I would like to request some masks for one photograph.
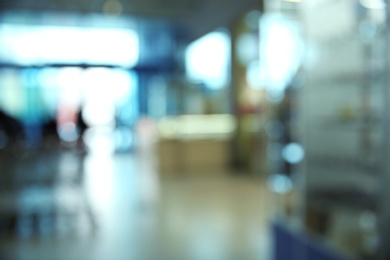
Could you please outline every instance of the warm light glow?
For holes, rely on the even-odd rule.
[[[221,114],[219,115],[185,115],[165,118],[159,121],[158,126],[161,137],[178,137],[210,135],[227,136],[231,135],[234,131],[236,124],[234,117],[230,115]]]

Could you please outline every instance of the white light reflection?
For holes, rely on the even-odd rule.
[[[205,82],[210,88],[218,89],[224,87],[228,81],[228,73],[230,54],[230,44],[229,35],[225,32],[211,32],[193,43],[186,49],[186,68],[188,77],[192,80]]]
[[[94,155],[90,155],[85,158],[84,165],[85,175],[86,191],[88,195],[90,201],[93,208],[99,215],[98,217],[105,214],[105,213],[109,214],[108,210],[113,207],[112,203],[114,196],[114,162],[112,157],[108,156],[98,156]]]
[[[368,9],[384,9],[386,8],[386,4],[385,1],[381,0],[361,0],[359,1],[362,6]]]
[[[83,84],[83,92],[84,100],[83,117],[87,124],[91,126],[109,126],[113,127],[115,116],[115,105],[127,102],[129,94],[133,89],[130,87],[134,87],[131,81],[130,75],[124,71],[120,70],[115,70],[103,68],[92,68],[94,69],[89,69],[84,73]]]
[[[88,150],[90,154],[100,155],[104,155],[113,154],[115,150],[115,142],[113,129],[109,128],[99,127],[95,127],[87,129],[83,136],[83,140],[86,145]]]
[[[267,180],[267,186],[271,191],[282,194],[285,194],[291,191],[293,187],[293,185],[291,179],[285,175],[279,174],[272,174]]]
[[[288,162],[294,164],[298,163],[303,160],[304,156],[304,151],[303,147],[299,144],[295,143],[288,143],[283,149],[283,150],[282,154],[284,159]]]
[[[105,64],[128,66],[133,66],[138,62],[139,48],[138,35],[132,30],[126,29],[104,29],[75,27],[53,26],[40,26],[9,24],[0,24],[0,34],[4,37],[0,37],[0,55],[4,61],[26,65],[59,62],[74,63]]]
[[[262,74],[263,75],[264,84],[270,92],[269,97],[270,101],[276,102],[282,98],[282,94],[284,90],[290,82],[300,66],[303,55],[303,42],[299,32],[299,28],[296,22],[280,15],[272,14],[264,15],[260,21],[260,33],[261,31],[259,48],[260,62],[260,69],[264,71]]]
[[[77,68],[67,67],[59,70],[58,74],[56,78],[57,83],[60,88],[60,95],[61,103],[69,105],[76,107],[78,106],[81,100],[81,95],[80,88],[82,85],[81,77],[83,72],[81,68]],[[53,77],[56,76],[54,73]]]
[[[108,69],[102,68],[95,69],[89,69],[85,72],[84,79],[85,84],[84,87],[84,98],[83,117],[86,123],[91,126],[112,126],[114,123],[115,110],[114,103],[114,99],[113,92],[110,87],[110,73]]]

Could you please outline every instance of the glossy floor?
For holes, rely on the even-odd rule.
[[[49,168],[52,163],[57,177],[48,186],[57,188],[50,196],[53,201],[46,204],[62,204],[56,211],[42,209],[43,196],[36,196],[43,186],[29,183],[24,192],[28,198],[26,203],[30,208],[30,215],[26,213],[24,219],[20,212],[16,218],[13,231],[3,234],[1,240],[1,257],[8,259],[175,259],[213,260],[222,259],[269,259],[271,248],[271,239],[268,228],[268,221],[270,214],[265,188],[260,179],[243,175],[235,175],[215,171],[190,174],[179,173],[167,175],[157,173],[151,156],[128,154],[115,155],[105,154],[95,154],[83,155],[72,153],[61,153],[56,160],[44,160],[43,168]],[[20,204],[23,199],[13,200]],[[30,205],[36,205],[36,210]],[[34,185],[35,191],[31,190]]]

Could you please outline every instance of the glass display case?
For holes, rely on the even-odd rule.
[[[313,1],[302,3],[302,15],[306,36],[306,54],[304,66],[305,84],[301,91],[302,130],[306,157],[303,167],[305,176],[304,196],[305,200],[305,225],[307,229],[324,237],[338,249],[365,258],[376,258],[381,245],[379,229],[382,215],[382,179],[385,175],[383,151],[387,133],[385,129],[387,75],[386,38],[386,20],[385,3],[381,1],[358,1],[345,0],[336,2],[320,1]]]
[[[388,238],[389,224],[389,195],[385,186],[389,179],[387,158],[389,147],[388,127],[389,95],[387,73],[389,69],[387,13],[387,1],[340,0],[336,1],[313,0],[313,1],[295,1],[295,8],[299,10],[299,20],[303,30],[305,50],[303,63],[299,73],[304,80],[294,96],[297,105],[291,109],[298,115],[293,125],[293,131],[304,147],[305,155],[304,159],[296,168],[297,178],[293,178],[293,191],[283,197],[286,202],[294,191],[300,198],[288,207],[293,209],[290,219],[298,220],[297,229],[308,236],[318,238],[318,242],[339,253],[337,258],[330,257],[324,259],[343,259],[348,257],[366,259],[389,259]],[[299,254],[305,252],[306,259],[310,259],[309,249],[305,250],[300,246],[290,259],[302,259]],[[290,6],[292,1],[269,1],[279,3],[279,12],[286,13],[286,3]]]

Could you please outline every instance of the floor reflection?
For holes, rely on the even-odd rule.
[[[267,226],[268,212],[265,200],[265,185],[257,179],[231,176],[227,174],[173,175],[162,177],[155,170],[153,158],[145,154],[128,154],[57,152],[29,153],[20,159],[20,154],[8,155],[8,161],[1,160],[8,169],[1,174],[0,218],[1,244],[0,257],[8,259],[181,259],[267,259],[270,245]]]

